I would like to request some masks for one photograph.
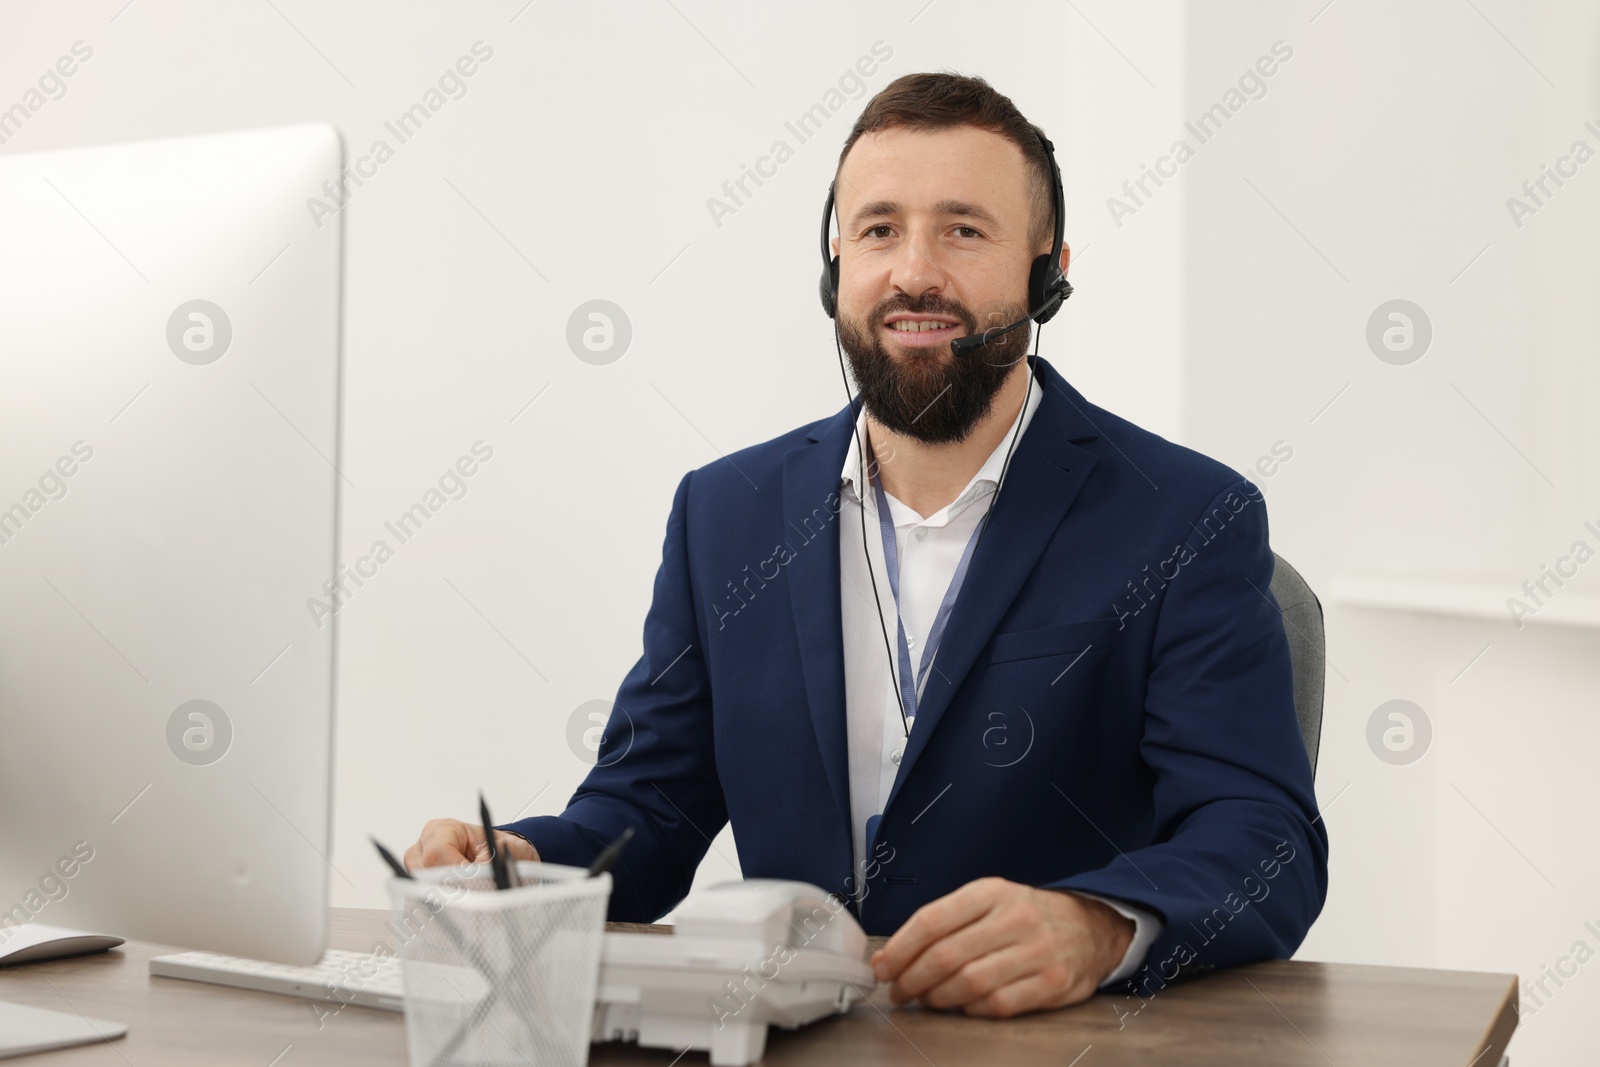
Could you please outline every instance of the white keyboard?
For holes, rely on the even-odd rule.
[[[189,952],[153,957],[150,962],[150,974],[238,988],[399,1012],[404,1008],[401,962],[394,956],[380,957],[368,952],[328,949],[319,963],[311,966],[296,966],[204,952]]]

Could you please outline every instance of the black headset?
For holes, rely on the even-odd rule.
[[[1042,325],[1050,320],[1074,290],[1059,266],[1064,234],[1063,186],[1052,142],[1035,128],[1051,171],[1054,213],[1054,239],[1051,252],[1036,257],[1031,267],[1028,288],[1028,306],[1033,309],[1026,317],[1004,327],[992,328],[977,335],[957,339],[952,342],[953,353],[959,357],[1031,321]],[[831,254],[829,246],[830,225],[835,203],[835,185],[830,183],[821,223],[821,250],[824,267],[820,278],[819,293],[824,312],[831,318],[836,316],[839,273],[839,256]]]

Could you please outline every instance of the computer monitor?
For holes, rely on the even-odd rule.
[[[0,156],[0,924],[27,920],[289,963],[312,963],[324,949],[330,866],[331,741],[338,620],[332,597],[340,490],[351,485],[339,444],[342,205],[347,184],[339,133],[327,124],[299,126]]]

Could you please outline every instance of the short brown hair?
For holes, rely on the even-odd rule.
[[[1054,210],[1050,162],[1041,143],[1042,131],[1026,119],[1007,96],[999,93],[981,77],[942,72],[922,72],[903,75],[890,83],[870,100],[853,127],[841,151],[835,175],[860,135],[892,128],[934,130],[970,125],[998,134],[1018,146],[1028,167],[1031,214],[1028,240],[1037,249],[1053,238]]]

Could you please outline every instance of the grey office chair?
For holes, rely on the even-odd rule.
[[[1275,552],[1275,566],[1270,585],[1273,597],[1278,601],[1291,651],[1295,709],[1313,774],[1317,763],[1325,688],[1325,635],[1322,609],[1319,600],[1298,572]]]

